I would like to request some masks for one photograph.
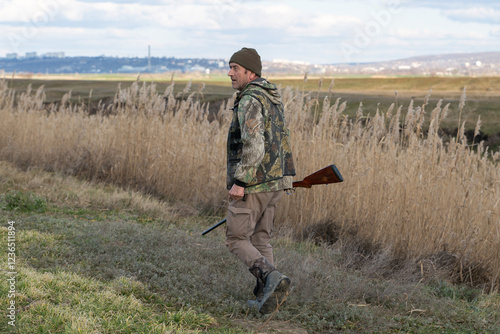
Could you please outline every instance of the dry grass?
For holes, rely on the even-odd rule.
[[[199,214],[195,209],[186,205],[178,205],[174,207],[153,197],[130,190],[117,188],[103,183],[93,183],[70,176],[58,174],[49,174],[36,167],[31,167],[28,173],[20,171],[5,161],[0,161],[0,180],[7,180],[0,184],[0,193],[9,194],[43,194],[43,199],[55,205],[71,210],[76,208],[80,210],[111,211],[117,212],[127,210],[146,216],[153,216],[163,219],[175,220],[190,215]]]
[[[344,176],[345,183],[299,191],[282,201],[278,221],[281,232],[291,231],[296,235],[303,234],[307,226],[326,221],[336,226],[340,240],[354,230],[361,239],[388,251],[397,258],[422,259],[445,252],[454,258],[459,279],[474,284],[487,282],[490,290],[498,289],[500,279],[499,180],[498,153],[492,154],[480,144],[468,145],[462,131],[446,144],[440,134],[440,125],[449,106],[410,105],[406,110],[392,106],[370,118],[364,116],[361,104],[355,120],[344,115],[345,101],[323,101],[323,110],[318,110],[319,101],[311,94],[287,87],[282,92],[292,139],[299,179],[331,163],[335,163]],[[189,85],[175,98],[172,85],[164,92],[157,92],[155,86],[136,83],[126,89],[118,89],[113,106],[104,108],[96,115],[87,115],[84,106],[70,105],[65,98],[60,105],[44,106],[42,89],[16,96],[5,81],[0,81],[0,158],[24,167],[37,166],[41,168],[137,188],[164,198],[186,201],[217,209],[225,208],[225,148],[231,101],[222,106],[214,121],[208,120],[208,106],[196,100],[202,90],[191,92]],[[424,133],[422,127],[425,116],[430,122],[430,129]],[[423,272],[437,263],[421,262]],[[458,105],[465,109],[465,94]]]

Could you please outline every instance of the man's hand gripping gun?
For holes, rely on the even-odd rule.
[[[293,181],[293,188],[310,188],[315,185],[343,182],[343,178],[340,173],[336,166],[333,164],[305,177],[302,181]],[[227,218],[225,218],[219,222],[201,233],[205,235],[218,227],[226,222]]]

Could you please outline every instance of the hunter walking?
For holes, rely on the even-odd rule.
[[[233,54],[229,62],[229,70],[228,75],[231,79],[233,89],[237,89],[237,96],[234,104],[232,121],[229,129],[227,145],[227,186],[230,203],[228,207],[226,238],[226,244],[230,252],[237,256],[249,269],[250,273],[256,277],[257,283],[253,292],[257,299],[248,301],[248,306],[257,309],[264,314],[273,311],[290,285],[291,279],[279,272],[274,265],[273,249],[270,243],[273,230],[276,205],[286,190],[292,188],[292,177],[295,173],[288,129],[285,122],[284,109],[277,87],[261,77],[262,66],[260,57],[255,49],[243,48]]]

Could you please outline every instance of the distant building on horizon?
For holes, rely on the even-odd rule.
[[[26,52],[25,55],[25,59],[32,59],[37,58],[37,52]]]
[[[49,52],[44,54],[43,53],[42,57],[49,58],[65,58],[65,53],[63,52]]]

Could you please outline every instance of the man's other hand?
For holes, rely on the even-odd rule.
[[[229,200],[238,200],[243,198],[244,196],[244,187],[241,187],[235,184],[234,183],[232,187],[229,191]]]

